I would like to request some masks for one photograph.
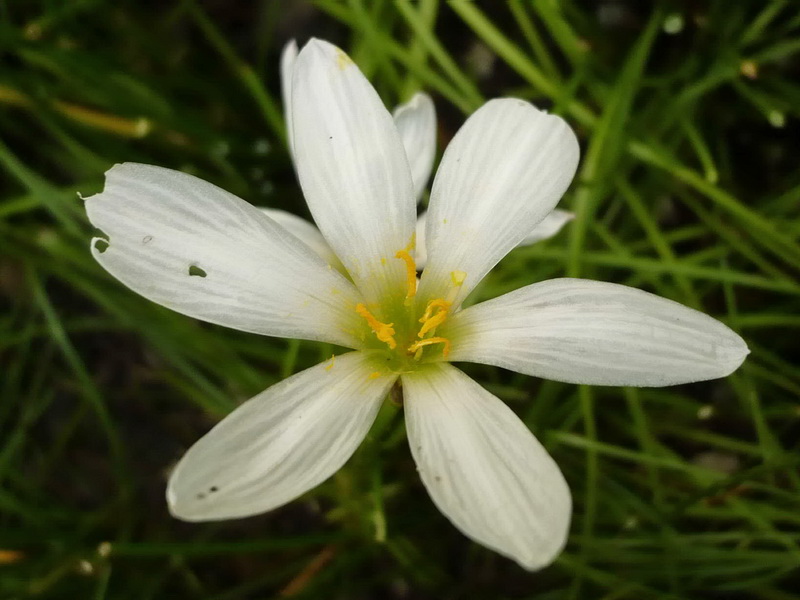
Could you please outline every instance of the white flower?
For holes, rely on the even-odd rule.
[[[550,213],[574,176],[579,154],[576,137],[564,121],[517,99],[492,100],[470,117],[448,146],[433,185],[426,227],[429,259],[418,286],[414,259],[415,193],[409,162],[394,120],[362,73],[339,48],[314,39],[299,53],[292,77],[291,124],[297,173],[311,211],[326,242],[346,270],[345,276],[262,211],[210,184],[183,173],[137,164],[117,165],[108,172],[105,191],[85,201],[89,218],[109,239],[92,243],[93,255],[115,277],[149,299],[193,317],[254,333],[325,341],[355,349],[279,383],[240,406],[188,451],[170,477],[167,494],[170,511],[182,520],[199,521],[249,516],[281,506],[322,482],[346,462],[367,433],[385,396],[398,380],[402,383],[409,444],[421,477],[435,504],[464,534],[533,570],[552,562],[566,542],[571,512],[570,492],[560,470],[532,434],[507,406],[448,362],[483,362],[558,381],[607,385],[659,386],[722,377],[736,369],[749,351],[741,338],[715,319],[670,301],[625,286],[574,279],[541,282],[461,311],[459,306],[484,275]]]
[[[415,196],[419,203],[430,177],[435,157],[436,145],[436,116],[434,104],[428,95],[418,91],[408,102],[397,106],[393,112],[393,118],[402,142],[409,165]],[[263,211],[312,248],[327,262],[339,268],[340,262],[317,228],[298,216],[283,210],[264,208]],[[573,213],[555,208],[541,222],[537,222],[532,230],[517,246],[526,246],[554,236],[574,217]],[[299,49],[293,39],[284,46],[281,56],[281,80],[287,125],[292,122],[292,76]],[[415,263],[418,269],[423,269],[427,262],[427,254],[425,233],[426,225],[426,213],[422,212],[417,219]],[[294,159],[294,129],[289,124],[287,131],[290,153]]]

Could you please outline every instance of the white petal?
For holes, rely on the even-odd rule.
[[[546,216],[523,240],[518,246],[526,246],[555,236],[569,221],[573,220],[575,215],[573,213],[559,209],[554,209],[551,213]]]
[[[430,177],[435,157],[436,141],[436,115],[434,105],[430,97],[426,94],[418,92],[406,103],[400,105],[394,110],[393,117],[401,138],[407,156],[417,200],[421,197]]]
[[[627,286],[579,279],[555,279],[528,286],[455,314],[438,335],[448,336],[452,343],[450,360],[492,364],[530,375],[572,383],[601,385],[660,386],[700,381],[726,376],[738,367],[749,352],[743,340],[726,326],[711,317],[672,301]]]
[[[444,362],[402,377],[409,444],[423,482],[437,507],[468,537],[514,560],[527,569],[540,569],[551,562],[565,546],[571,515],[571,498],[569,489],[557,465],[527,428],[506,405],[457,369]]]
[[[107,171],[104,191],[86,200],[86,210],[91,223],[109,237],[108,247],[97,237],[92,242],[92,253],[101,265],[123,283],[146,298],[189,316],[240,330],[269,335],[328,341],[345,346],[360,347],[356,331],[363,327],[353,307],[360,301],[357,291],[343,276],[327,265],[307,247],[255,207],[211,184],[184,173],[147,165],[124,163]]]
[[[306,244],[328,264],[335,267],[341,264],[335,254],[319,231],[313,224],[302,218],[286,211],[268,208],[260,208],[261,211],[280,225],[290,233]]]
[[[336,356],[333,367],[329,361],[306,370],[269,388],[240,406],[191,447],[175,468],[169,480],[167,498],[171,514],[186,521],[216,520],[249,516],[273,509],[289,502],[322,482],[338,470],[353,454],[370,429],[381,403],[397,376],[369,377],[374,367],[368,355],[362,351]]]
[[[562,229],[565,224],[574,219],[574,214],[570,212],[558,209],[554,209],[551,213],[546,216],[544,220],[539,223],[518,246],[519,247],[530,245],[543,240],[548,239],[554,236]],[[424,269],[427,263],[428,251],[427,253],[426,233],[427,212],[423,212],[418,217],[416,229],[416,265],[418,270]]]
[[[294,65],[298,54],[298,47],[296,41],[293,39],[285,44],[281,54],[280,64],[281,86],[284,108],[285,121],[287,126],[287,140],[290,153],[294,158],[294,148],[293,133],[291,125],[292,121],[291,115],[292,105],[292,77]]]
[[[460,302],[498,261],[523,240],[552,210],[568,186],[577,168],[579,149],[575,135],[563,119],[542,112],[523,100],[506,98],[488,102],[467,120],[446,149],[434,182],[428,210],[427,235],[428,265],[423,275],[419,294],[423,300],[434,297],[447,297],[451,291],[451,273],[460,271],[466,274],[465,282],[456,290],[455,301]]]
[[[294,67],[292,103],[296,169],[314,220],[331,246],[369,302],[386,301],[390,295],[405,296],[405,263],[393,256],[411,243],[416,212],[410,172],[400,138],[391,116],[370,84],[348,56],[334,45],[313,39],[300,52]]]
[[[417,271],[425,268],[427,261],[426,227],[427,219],[427,212],[423,212],[418,217],[416,227],[416,252],[415,259]]]

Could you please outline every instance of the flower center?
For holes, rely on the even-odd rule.
[[[366,322],[374,339],[380,343],[378,347],[388,349],[391,356],[386,360],[391,360],[399,370],[413,369],[415,365],[426,358],[436,360],[440,356],[431,349],[425,357],[425,350],[429,348],[441,347],[441,358],[446,359],[451,349],[451,341],[445,337],[436,335],[436,330],[449,318],[458,289],[464,282],[466,275],[463,271],[455,271],[450,274],[450,291],[445,298],[435,298],[426,303],[420,315],[421,306],[416,299],[417,286],[416,265],[412,254],[415,242],[413,236],[408,246],[395,254],[395,258],[404,261],[406,269],[406,293],[402,301],[398,298],[393,302],[367,307],[363,302],[356,305],[355,310]]]

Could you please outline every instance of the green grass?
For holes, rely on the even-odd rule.
[[[653,2],[365,0],[254,3],[0,0],[0,598],[120,599],[183,598],[230,600],[292,595],[305,598],[800,599],[800,278],[800,171],[797,160],[800,108],[800,13],[793,2]],[[336,476],[289,506],[254,520],[192,526],[169,518],[163,498],[167,471],[187,447],[236,404],[281,379],[330,356],[331,348],[315,343],[262,338],[203,324],[148,303],[107,275],[88,254],[91,231],[78,197],[101,189],[105,169],[126,159],[187,170],[254,202],[307,215],[285,148],[278,82],[278,55],[285,39],[327,38],[348,50],[391,107],[422,88],[436,99],[441,151],[466,116],[488,98],[514,94],[563,115],[580,135],[583,153],[578,175],[562,204],[578,216],[556,239],[509,254],[473,296],[485,299],[532,282],[565,275],[625,283],[669,297],[719,318],[744,336],[753,351],[742,369],[725,380],[661,389],[590,388],[543,381],[488,367],[465,364],[464,369],[511,405],[550,450],[572,487],[575,509],[570,542],[554,566],[534,575],[463,538],[433,506],[419,481],[405,441],[401,414],[388,404],[366,443]]]

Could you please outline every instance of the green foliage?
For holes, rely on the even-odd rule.
[[[292,595],[309,598],[789,599],[800,589],[800,435],[800,343],[800,180],[796,145],[800,107],[800,14],[789,0],[672,2],[519,0],[474,2],[330,0],[261,3],[0,0],[0,598],[239,599]],[[584,150],[578,177],[562,203],[578,215],[555,239],[511,253],[472,296],[484,299],[535,281],[565,275],[619,282],[649,290],[717,316],[743,335],[753,352],[741,370],[724,380],[664,389],[589,388],[537,380],[488,367],[465,365],[465,369],[520,414],[561,465],[574,493],[575,511],[570,544],[555,565],[534,575],[463,538],[432,505],[421,486],[405,443],[401,413],[388,403],[366,443],[340,473],[302,499],[261,518],[193,526],[170,519],[163,498],[167,470],[183,451],[234,405],[282,378],[332,355],[330,346],[241,334],[174,314],[133,294],[95,264],[87,248],[92,235],[79,198],[101,189],[103,172],[115,162],[137,161],[190,171],[254,202],[307,215],[285,148],[278,85],[278,55],[285,39],[329,38],[349,51],[390,106],[425,88],[437,101],[441,148],[468,114],[489,97],[514,94],[563,115],[578,131]]]

